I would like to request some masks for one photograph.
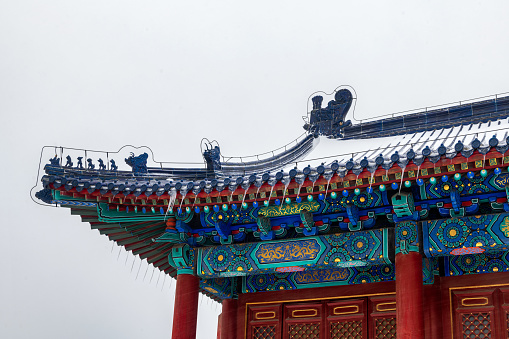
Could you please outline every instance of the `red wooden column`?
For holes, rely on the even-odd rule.
[[[199,284],[199,278],[187,272],[187,270],[179,270],[177,277],[176,292],[174,308],[172,339],[196,339],[197,314],[198,308]]]
[[[413,221],[407,221],[396,224],[396,257],[395,262],[396,284],[396,313],[397,339],[424,339],[424,321],[423,312],[424,308],[423,299],[423,286],[422,257],[418,251],[419,245],[417,223]]]
[[[217,334],[217,339],[221,339],[221,314],[219,314],[218,317]]]
[[[237,323],[237,300],[233,299],[224,299],[222,302],[221,327],[221,339],[236,339]]]

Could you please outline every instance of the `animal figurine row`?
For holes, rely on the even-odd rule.
[[[87,161],[87,165],[86,169],[92,170],[96,169],[92,159],[88,157]],[[64,167],[73,167],[74,164],[71,157],[68,154],[66,157],[66,163]],[[85,169],[83,163],[83,157],[77,157],[77,163],[76,168],[81,169]],[[51,165],[60,166],[60,158],[56,157],[49,159]],[[113,159],[110,159],[110,171],[117,171],[118,167]],[[106,166],[101,158],[99,158],[98,161],[99,170],[107,170]]]

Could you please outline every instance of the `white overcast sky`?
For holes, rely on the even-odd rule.
[[[308,95],[318,90],[329,91],[344,83],[354,87],[358,95],[356,118],[367,117],[509,91],[509,3],[505,1],[255,1],[134,1],[130,0],[44,1],[0,0],[0,115],[2,203],[0,249],[0,338],[170,338],[175,285],[151,275],[144,261],[137,276],[140,261],[127,255],[110,242],[66,209],[41,207],[30,200],[28,192],[36,180],[40,150],[43,144],[114,151],[126,144],[151,146],[158,161],[201,161],[200,140],[204,137],[219,140],[223,155],[248,155],[275,149],[301,134]],[[198,326],[198,338],[214,338],[220,307],[206,299],[201,302]]]

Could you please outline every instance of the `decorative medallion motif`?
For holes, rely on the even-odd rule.
[[[335,263],[338,265],[343,262],[346,262],[352,260],[352,257],[349,255],[347,250],[343,248],[339,247],[340,248],[332,248],[326,255],[324,263],[327,264],[331,263]]]
[[[414,221],[405,221],[396,223],[396,240],[395,247],[396,253],[406,253],[410,251],[416,252],[419,251],[419,242],[417,230],[417,223]]]
[[[438,230],[438,238],[448,247],[457,247],[464,243],[468,236],[470,232],[469,228],[466,225],[465,221],[458,218],[452,218],[443,222],[442,222]]]
[[[237,257],[232,261],[231,261],[229,267],[228,265],[228,270],[229,272],[233,272],[246,273],[252,270],[253,270],[253,268],[250,262],[247,258],[243,257]]]
[[[352,257],[356,259],[359,258],[364,257],[364,255],[370,248],[370,246],[368,238],[362,235],[351,236],[351,240],[347,245],[347,251],[352,254]]]
[[[221,271],[225,271],[228,267],[230,263],[231,259],[234,259],[230,255],[226,250],[220,248],[220,249],[215,250],[210,257],[213,263],[216,270]]]

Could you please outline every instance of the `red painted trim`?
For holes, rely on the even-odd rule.
[[[484,168],[471,168],[464,170],[455,170],[454,173],[464,173],[470,171],[479,171],[482,169],[493,169],[497,167],[503,168],[508,167],[508,163],[493,166],[489,165],[489,158],[502,159],[508,152],[501,154],[493,148],[485,157],[476,150],[468,159],[459,154],[455,158],[451,159],[444,158],[433,164],[428,158],[420,166],[416,166],[411,160],[404,170],[405,173],[419,169],[428,169],[450,165],[458,165],[465,162],[471,163],[480,160],[485,160]],[[132,194],[125,196],[121,194],[116,195],[111,203],[108,202],[108,197],[112,197],[111,193],[101,195],[99,191],[95,191],[91,194],[87,192],[77,192],[75,188],[68,191],[62,186],[57,189],[64,196],[68,195],[87,199],[87,197],[99,198],[101,202],[109,203],[114,209],[118,202],[114,199],[134,200],[138,206],[155,207],[160,207],[167,208],[161,201],[170,199],[170,195],[166,194],[159,196],[152,194],[148,197],[143,194],[137,197]],[[310,181],[306,180],[301,188],[300,196],[305,196],[309,194],[315,196],[322,192],[313,191],[312,193],[307,193],[305,188],[310,186],[315,187],[335,183],[341,183],[346,180],[353,181],[356,179],[364,179],[372,177],[371,173],[364,169],[358,176],[350,172],[342,179],[335,173],[329,182],[321,175],[314,184]],[[285,187],[282,183],[278,183],[274,188],[270,187],[266,182],[259,188],[252,185],[245,191],[238,187],[233,194],[251,194],[258,191],[259,192],[282,191]],[[402,173],[402,169],[396,163],[388,170],[381,168],[377,169],[373,177],[378,177],[385,174],[392,175],[396,173]],[[213,199],[219,196],[224,197],[230,196],[231,192],[227,190],[220,192],[214,190],[208,194],[201,192],[197,196],[204,199],[207,195]],[[366,183],[362,185],[355,184],[350,187],[346,188],[341,187],[333,190],[329,188],[329,192],[340,192],[345,189],[362,188],[372,186]],[[262,202],[267,199],[272,201],[277,198],[282,198],[282,194],[275,197],[271,197],[251,199],[244,199],[245,202],[251,202],[255,201]],[[177,199],[181,200],[186,198],[194,201],[195,195],[191,192],[182,197],[180,193],[177,194]],[[400,183],[400,179],[378,182],[372,185],[378,186],[382,183],[386,185],[395,182]],[[157,200],[156,205],[141,205],[141,200]],[[287,187],[292,190],[300,186],[293,179]],[[201,203],[192,205],[200,207],[214,205],[217,203]],[[425,179],[431,177],[435,177],[439,174],[430,173],[428,176],[419,175],[419,178]],[[289,194],[284,197],[295,198],[296,194]],[[413,182],[417,177],[411,178],[406,177]],[[48,187],[55,189],[52,182]],[[182,204],[181,206],[186,207],[191,205]],[[241,201],[233,201],[237,204]],[[441,174],[447,174],[450,172],[445,172]]]

